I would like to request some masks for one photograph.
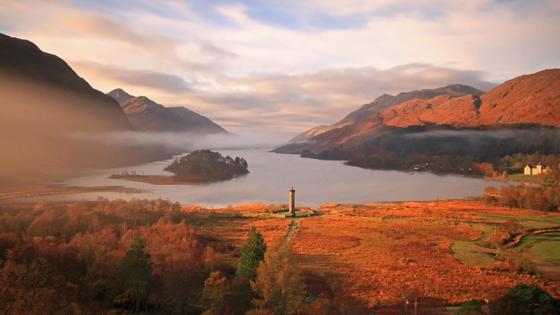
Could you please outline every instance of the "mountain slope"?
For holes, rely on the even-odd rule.
[[[83,79],[76,74],[69,65],[57,56],[43,52],[32,42],[0,34],[0,142],[2,146],[0,153],[0,177],[7,182],[13,183],[24,178],[37,181],[43,178],[59,177],[92,167],[107,166],[133,161],[144,156],[142,150],[123,149],[113,146],[102,144],[92,138],[105,138],[104,134],[132,130],[131,125],[117,102],[112,98],[93,88]]]
[[[129,130],[130,126],[127,119],[118,105],[113,99],[94,89],[73,71],[70,66],[57,56],[43,52],[34,44],[28,41],[0,34],[0,78],[4,84],[1,94],[3,102],[2,112],[7,114],[7,110],[16,111],[16,106],[7,107],[7,100],[13,103],[18,103],[19,110],[32,110],[38,117],[43,110],[51,120],[62,118],[56,122],[63,125],[58,127],[68,127],[81,130]],[[69,108],[80,123],[76,124],[66,117]],[[21,120],[17,123],[25,125],[27,121]],[[25,114],[23,118],[31,119],[30,115]],[[56,102],[48,103],[56,97]],[[41,123],[41,121],[35,121],[32,123]],[[40,91],[44,95],[37,95]],[[43,122],[45,117],[40,117]]]
[[[460,128],[490,126],[503,126],[519,124],[536,124],[555,127],[560,127],[560,70],[546,70],[534,74],[517,77],[498,86],[478,97],[470,95],[461,97],[441,96],[425,100],[411,100],[385,110],[382,115],[384,124],[388,126],[403,127],[431,125],[447,125]]]
[[[453,84],[434,89],[426,89],[400,93],[394,96],[385,94],[379,97],[371,103],[364,105],[359,109],[351,113],[340,122],[356,122],[367,119],[367,114],[374,112],[378,112],[395,105],[414,99],[427,99],[442,95],[446,95],[454,97],[471,94],[477,96],[482,94],[483,92],[475,88],[466,85],[456,84]]]
[[[334,150],[354,150],[350,147],[363,146],[379,136],[405,128],[418,127],[443,128],[467,128],[508,127],[513,128],[520,124],[532,124],[553,127],[560,127],[560,69],[551,69],[515,78],[495,87],[486,93],[465,85],[450,85],[442,88],[401,93],[395,96],[383,95],[372,102],[351,113],[339,122],[327,127],[321,126],[310,130],[292,139],[291,143],[276,149],[275,152],[290,153],[298,153],[309,151],[318,154],[323,151]]]
[[[548,69],[533,74],[521,76],[508,81],[492,89],[481,96],[482,104],[480,108],[481,118],[480,123],[487,125],[498,123],[504,124],[519,123],[533,123],[551,126],[560,127],[560,69]]]
[[[206,117],[199,114],[184,107],[166,107],[159,104],[144,96],[135,97],[120,89],[115,89],[107,94],[117,100],[133,126],[136,130],[152,132],[192,132],[204,134],[219,133],[227,133],[227,131]]]
[[[330,141],[341,143],[364,134],[373,128],[382,124],[379,114],[384,110],[395,105],[414,99],[427,99],[441,95],[460,96],[470,94],[479,96],[483,92],[470,86],[458,84],[453,84],[434,89],[427,89],[405,92],[400,93],[394,96],[385,94],[377,98],[372,102],[364,105],[357,110],[352,112],[340,121],[330,126],[322,126],[313,128],[293,138],[289,143],[298,143],[311,141],[316,137]]]
[[[122,104],[126,103],[127,101],[135,97],[129,94],[125,91],[122,89],[118,88],[108,93],[108,95],[115,99],[119,104],[119,105]]]

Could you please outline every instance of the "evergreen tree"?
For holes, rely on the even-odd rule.
[[[144,251],[144,244],[141,238],[136,237],[127,251],[122,263],[122,269],[125,292],[130,298],[134,304],[135,312],[139,312],[141,303],[145,303],[148,297],[151,284],[151,277],[152,269],[150,261],[150,255]]]
[[[255,227],[251,227],[248,233],[248,237],[241,250],[238,268],[237,267],[236,274],[237,277],[243,277],[251,280],[255,278],[258,265],[264,258],[266,250],[266,245],[262,236],[256,229]]]
[[[266,253],[264,261],[259,265],[255,281],[250,283],[258,298],[253,301],[257,309],[270,311],[277,315],[283,315],[294,314],[304,299],[306,294],[305,285],[299,271],[295,266],[291,251],[288,244],[281,239]]]
[[[248,236],[241,250],[239,262],[235,277],[232,283],[231,290],[232,294],[235,298],[233,307],[234,309],[234,314],[244,314],[251,305],[251,301],[253,297],[250,281],[254,279],[256,275],[256,271],[259,264],[264,258],[266,250],[266,245],[262,236],[256,229],[255,227],[251,227],[248,233]]]

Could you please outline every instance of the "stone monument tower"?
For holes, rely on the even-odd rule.
[[[293,187],[293,185],[289,191],[289,215],[293,217],[295,217],[296,212],[295,205],[295,191]]]

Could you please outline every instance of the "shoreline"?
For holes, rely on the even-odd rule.
[[[116,179],[137,182],[145,183],[155,185],[199,185],[221,182],[229,180],[246,175],[245,173],[240,175],[232,176],[231,178],[215,179],[202,179],[182,177],[175,176],[159,175],[112,175],[107,178],[111,179]]]
[[[51,184],[41,185],[25,187],[3,191],[0,191],[0,203],[7,202],[11,200],[23,198],[32,198],[63,195],[70,195],[86,193],[105,192],[111,192],[127,194],[137,194],[144,193],[145,190],[120,186],[70,186]]]

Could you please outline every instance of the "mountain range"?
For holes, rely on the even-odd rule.
[[[289,143],[274,150],[275,152],[300,154],[309,157],[347,160],[350,164],[376,168],[382,160],[384,165],[409,165],[408,157],[429,156],[444,156],[469,157],[478,162],[514,153],[560,153],[560,69],[549,69],[509,80],[486,92],[465,85],[453,84],[438,88],[405,92],[394,95],[381,95],[372,102],[364,105],[332,125],[315,127],[293,138]],[[35,178],[90,168],[123,165],[163,158],[175,153],[162,145],[118,144],[103,141],[115,133],[136,131],[157,132],[189,132],[195,136],[201,134],[227,134],[227,131],[209,119],[184,107],[165,107],[144,96],[133,96],[121,89],[115,89],[107,95],[95,89],[81,77],[61,58],[43,51],[32,42],[0,34],[0,162],[0,184],[25,177]]]
[[[165,107],[144,96],[132,96],[122,89],[119,88],[107,93],[118,102],[135,130],[139,131],[154,132],[190,132],[200,134],[211,134],[222,133],[227,134],[226,130],[206,117],[184,107]]]
[[[36,45],[29,41],[0,34],[0,186],[31,182],[41,182],[45,179],[61,178],[93,168],[135,164],[167,157],[178,153],[176,148],[169,148],[158,144],[122,143],[116,145],[109,140],[118,133],[141,130],[158,131],[193,131],[197,133],[227,133],[224,129],[204,117],[184,108],[166,108],[144,97],[133,97],[118,89],[112,94],[120,94],[119,101],[127,100],[122,105],[111,96],[95,89],[81,77],[61,58],[43,51]]]
[[[399,93],[394,96],[386,94],[352,112],[338,122],[328,126],[315,127],[295,137],[287,144],[276,149],[275,152],[300,154],[304,151],[316,155],[331,150],[347,151],[366,146],[380,136],[417,128],[434,130],[450,128],[460,130],[488,128],[515,128],[520,125],[538,125],[550,127],[560,127],[560,69],[550,69],[528,75],[524,75],[505,82],[486,92],[464,85],[455,84],[435,89],[429,89]]]
[[[63,60],[56,56],[42,51],[32,42],[0,34],[0,142],[2,146],[0,153],[0,184],[12,184],[18,180],[40,180],[44,177],[72,173],[78,168],[82,169],[91,167],[111,165],[117,161],[127,160],[134,157],[121,150],[82,139],[86,135],[94,135],[103,132],[115,132],[132,131],[131,125],[117,102],[112,98],[93,88],[82,78]]]

